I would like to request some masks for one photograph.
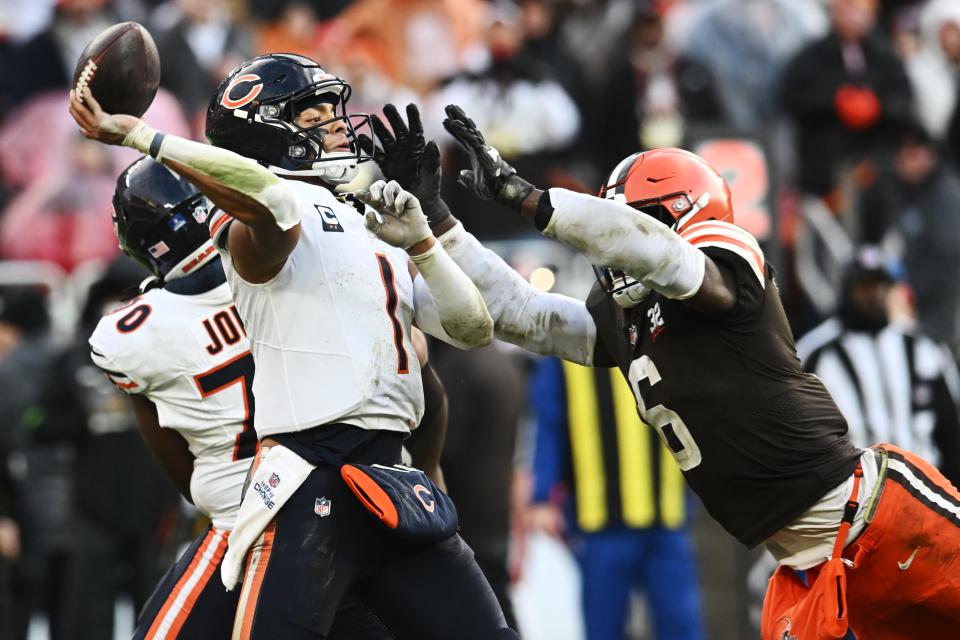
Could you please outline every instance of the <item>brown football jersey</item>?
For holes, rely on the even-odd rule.
[[[845,420],[820,380],[802,370],[773,276],[755,240],[746,231],[729,223],[713,221],[692,226],[682,234],[736,279],[737,299],[734,308],[721,314],[704,314],[654,292],[633,309],[623,309],[596,285],[586,303],[598,329],[595,366],[618,366],[631,384],[642,419],[660,433],[691,486],[715,520],[744,544],[752,548],[792,521],[853,472],[860,454],[847,437]]]

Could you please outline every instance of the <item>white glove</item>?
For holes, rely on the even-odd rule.
[[[402,189],[396,181],[386,182],[379,180],[370,185],[369,190],[356,192],[354,196],[369,207],[365,215],[365,227],[389,245],[405,249],[433,235],[417,198],[410,193]]]

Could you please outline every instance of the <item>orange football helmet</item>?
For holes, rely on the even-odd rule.
[[[619,163],[600,192],[600,197],[619,201],[650,215],[679,232],[688,225],[708,220],[719,220],[734,222],[731,194],[729,187],[720,175],[701,158],[693,153],[677,148],[660,148],[631,155]]]
[[[670,227],[678,233],[691,224],[711,220],[734,222],[731,193],[724,179],[699,156],[679,148],[661,148],[630,155],[617,165],[600,191],[600,197],[621,202],[651,216]],[[619,270],[595,264],[594,269],[602,286],[623,307],[630,308],[642,302],[650,292],[641,283]]]

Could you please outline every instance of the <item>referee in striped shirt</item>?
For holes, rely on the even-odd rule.
[[[960,422],[957,408],[960,386],[955,359],[946,347],[919,333],[901,328],[890,322],[888,300],[894,280],[880,251],[874,247],[864,247],[845,270],[838,313],[797,341],[797,350],[805,369],[821,378],[847,420],[851,438],[857,446],[866,447],[879,442],[888,442],[914,452],[934,464],[956,487],[960,478]]]

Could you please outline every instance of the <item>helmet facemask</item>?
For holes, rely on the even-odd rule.
[[[329,78],[317,82],[291,95],[252,103],[248,109],[234,111],[239,116],[246,115],[246,119],[284,130],[287,134],[287,146],[282,167],[266,163],[268,169],[279,175],[318,177],[331,184],[342,184],[352,181],[359,172],[359,163],[374,159],[372,155],[364,152],[358,142],[358,129],[366,128],[367,137],[375,138],[368,114],[347,114],[346,105],[351,93],[350,86],[338,78]],[[296,116],[306,109],[322,103],[332,104],[335,116],[322,122],[303,127],[296,124]],[[329,134],[331,125],[337,122],[343,123],[349,149],[330,151],[324,150],[324,137]]]

